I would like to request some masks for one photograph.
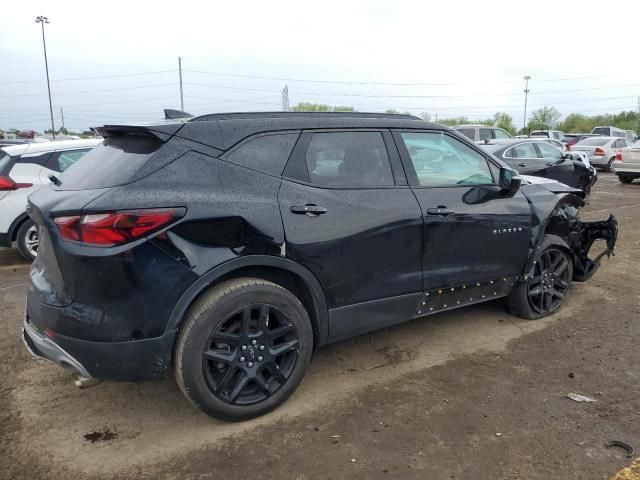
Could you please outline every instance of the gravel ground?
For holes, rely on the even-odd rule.
[[[640,360],[638,315],[640,311],[639,271],[640,231],[635,221],[640,215],[640,184],[620,185],[615,176],[602,174],[583,217],[594,220],[606,218],[612,210],[621,223],[617,252],[588,283],[575,285],[562,311],[541,321],[526,321],[509,316],[502,301],[461,309],[365,335],[322,349],[297,393],[284,406],[269,415],[237,425],[215,421],[194,410],[171,381],[134,384],[106,382],[87,390],[75,389],[68,374],[47,362],[32,360],[18,339],[23,311],[27,267],[14,251],[0,251],[0,393],[0,478],[147,478],[162,479],[253,478],[306,478],[551,479],[607,479],[630,462],[621,449],[604,449],[604,442],[616,439],[640,447],[639,411]],[[595,403],[577,403],[565,397],[570,391],[594,398]]]

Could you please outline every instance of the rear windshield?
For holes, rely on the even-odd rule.
[[[592,130],[593,135],[594,134],[603,135],[609,135],[610,131],[611,130],[607,127],[597,127]]]
[[[10,168],[11,170],[12,157],[4,152],[5,151],[0,150],[0,176],[7,176],[9,173]]]
[[[118,186],[132,181],[135,174],[145,163],[150,156],[158,149],[161,143],[152,137],[127,135],[123,136],[107,137],[104,142],[100,144],[84,155],[59,176],[61,183],[60,190],[82,190]]]
[[[577,145],[598,146],[602,146],[609,142],[610,140],[609,138],[597,137],[592,137],[588,138],[585,138],[579,141]]]

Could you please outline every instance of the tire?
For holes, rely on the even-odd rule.
[[[295,390],[301,381],[310,362],[313,346],[313,332],[308,314],[301,302],[289,291],[271,282],[254,278],[241,278],[223,282],[207,292],[190,308],[177,342],[174,360],[176,381],[182,391],[192,404],[210,416],[224,420],[239,421],[265,414],[282,404]]]
[[[539,319],[550,315],[559,310],[570,289],[573,272],[573,265],[570,256],[564,249],[551,244],[545,239],[535,261],[533,277],[519,283],[513,290],[508,298],[508,308],[512,314],[527,319]]]
[[[27,260],[31,262],[36,258],[39,244],[38,231],[37,227],[32,220],[28,219],[19,227],[16,238],[18,249],[21,255]]]
[[[615,160],[615,157],[612,157],[603,169],[605,173],[606,172],[612,172],[612,166]]]
[[[632,182],[633,181],[633,177],[622,175],[618,175],[618,177],[620,182],[628,184]]]

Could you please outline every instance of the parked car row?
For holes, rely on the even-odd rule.
[[[191,403],[209,415],[228,420],[241,420],[264,414],[284,402],[300,384],[314,352],[323,345],[385,326],[503,297],[513,315],[536,320],[559,310],[574,281],[587,281],[597,269],[603,256],[613,253],[617,236],[616,218],[584,223],[578,216],[586,192],[553,180],[523,177],[488,150],[447,127],[406,115],[282,112],[276,113],[213,114],[141,125],[108,125],[97,129],[105,139],[60,175],[49,166],[54,156],[40,162],[55,174],[50,183],[29,195],[28,214],[41,233],[41,247],[31,268],[22,340],[33,355],[52,360],[76,373],[80,386],[103,379],[134,381],[172,376]],[[494,140],[504,161],[538,162],[575,183],[585,182],[589,174],[543,140]],[[589,257],[592,244],[600,238],[607,244],[602,254]]]

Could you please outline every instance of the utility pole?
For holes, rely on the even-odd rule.
[[[182,68],[181,57],[178,57],[179,75],[180,98],[181,106],[181,111],[184,111],[183,87],[182,72]]]
[[[64,118],[63,107],[60,107],[61,118],[62,128],[63,129],[65,129]]]
[[[282,91],[282,110],[286,112],[289,111],[289,102],[288,87],[286,84]]]
[[[525,81],[525,88],[524,92],[525,94],[524,111],[523,130],[523,134],[524,134],[526,130],[527,116],[527,106],[528,94],[530,90],[528,88],[528,83],[531,78],[532,77],[528,75],[523,78]]]
[[[640,96],[638,96],[637,113],[636,130],[636,134],[640,136]]]
[[[55,140],[55,131],[52,104],[50,84],[48,68],[48,63],[47,56],[45,35],[44,28],[45,23],[50,23],[47,17],[43,16],[38,16],[35,21],[37,23],[41,23],[43,44],[45,63],[48,92],[50,114],[52,135],[52,139]]]

